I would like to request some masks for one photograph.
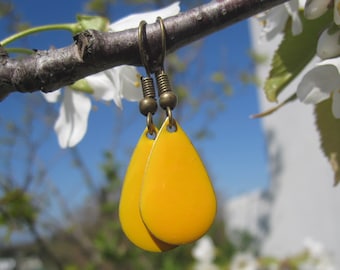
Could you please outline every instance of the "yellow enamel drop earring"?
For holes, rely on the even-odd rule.
[[[142,182],[144,175],[146,164],[152,147],[157,134],[157,130],[152,121],[152,115],[157,111],[157,103],[155,99],[155,92],[153,80],[150,76],[150,71],[146,68],[148,77],[141,77],[141,81],[144,97],[140,102],[139,107],[142,114],[146,116],[147,120],[147,126],[142,134],[131,158],[129,166],[127,170],[123,185],[119,207],[119,216],[122,228],[126,236],[137,246],[147,251],[158,252],[165,251],[177,247],[174,245],[165,243],[153,236],[145,225],[141,217],[140,208],[140,198]],[[142,62],[145,63],[143,48],[143,35],[146,23],[142,21],[139,27],[139,46]]]
[[[142,21],[139,27],[138,35],[141,60],[147,72],[147,77],[142,77],[141,80],[144,97],[139,104],[140,112],[147,117],[147,126],[141,136],[132,156],[124,181],[119,208],[119,215],[123,231],[134,244],[143,249],[155,252],[170,250],[178,245],[193,242],[205,234],[212,224],[216,213],[216,197],[208,175],[199,155],[183,130],[174,118],[172,112],[177,103],[177,97],[172,91],[168,77],[164,70],[163,64],[166,51],[166,35],[163,20],[159,17],[157,20],[161,28],[162,38],[162,53],[156,76],[160,107],[165,110],[167,117],[159,130],[153,125],[152,116],[157,109],[154,86],[149,67],[144,46],[145,30],[146,23]]]
[[[170,244],[177,245],[189,243],[198,239],[206,233],[212,224],[216,214],[217,204],[215,194],[210,179],[198,153],[181,127],[176,121],[173,116],[172,111],[176,105],[177,101],[176,97],[172,91],[170,85],[167,75],[164,70],[162,61],[160,70],[156,72],[156,76],[159,94],[159,100],[160,106],[167,112],[167,117],[158,133],[153,145],[145,168],[140,197],[140,211],[143,222],[150,232],[158,239]],[[162,19],[158,18],[162,33],[163,61],[166,50],[166,40],[164,24]]]

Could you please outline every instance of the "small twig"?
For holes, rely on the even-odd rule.
[[[291,102],[296,100],[297,98],[297,97],[296,93],[294,93],[281,103],[276,106],[273,107],[263,112],[256,114],[251,115],[250,118],[254,119],[257,118],[261,118],[269,115],[275,112],[287,104]]]

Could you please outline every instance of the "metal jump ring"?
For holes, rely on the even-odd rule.
[[[166,110],[167,117],[169,118],[169,124],[168,129],[175,131],[177,130],[177,127],[175,119],[173,117],[172,111],[170,107],[167,107]]]
[[[147,115],[146,122],[147,122],[148,134],[155,137],[157,133],[155,126],[152,119],[152,114],[150,111]]]

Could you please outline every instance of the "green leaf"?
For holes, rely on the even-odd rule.
[[[3,195],[0,199],[0,224],[3,225],[3,224],[8,225],[12,222],[15,222],[17,226],[19,226],[28,222],[34,223],[38,213],[38,209],[33,205],[32,197],[25,192],[19,189],[15,189],[10,191],[9,191]]]
[[[109,21],[107,18],[99,16],[79,15],[77,15],[77,20],[80,25],[81,25],[83,31],[84,30],[91,29],[101,31],[107,31],[109,23]]]
[[[315,20],[306,20],[302,12],[300,16],[303,26],[303,32],[299,35],[293,36],[291,32],[291,20],[289,20],[285,28],[284,37],[275,54],[272,60],[270,73],[265,83],[264,89],[268,100],[276,103],[278,96],[282,91],[304,68],[311,60],[314,56],[316,52],[317,41],[321,32],[332,20],[332,16],[331,12],[329,12]]]
[[[325,155],[330,163],[332,168],[334,172],[334,184],[337,185],[340,181],[340,119],[336,119],[332,113],[331,106],[332,100],[328,99],[316,105],[315,110],[316,118],[316,122],[320,135],[321,143],[321,147]]]

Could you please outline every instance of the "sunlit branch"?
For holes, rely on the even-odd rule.
[[[63,86],[69,85],[82,78],[115,66],[124,64],[141,65],[138,44],[138,28],[112,33],[88,30],[74,37],[74,44],[63,48],[39,51],[25,58],[15,59],[9,58],[2,47],[0,53],[0,100],[4,98],[8,93],[16,91],[23,92],[30,92],[39,91],[48,92],[58,89]],[[210,34],[261,12],[288,0],[216,0],[164,20],[166,35],[167,53],[172,52]],[[161,44],[161,31],[158,23],[146,25],[146,48],[151,48],[149,57],[151,69],[156,69],[158,65],[157,60],[162,51]]]

